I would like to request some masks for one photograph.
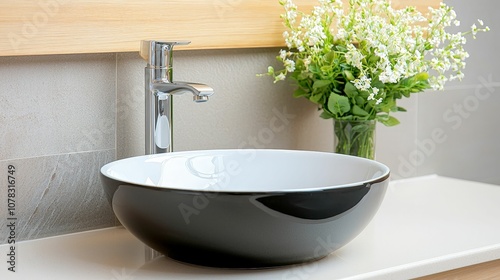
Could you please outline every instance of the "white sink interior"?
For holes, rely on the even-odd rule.
[[[355,185],[387,176],[389,169],[384,165],[377,162],[360,158],[330,153],[303,151],[277,150],[210,150],[206,151],[193,151],[135,157],[116,161],[104,166],[100,171],[107,177],[121,181],[146,186],[188,190],[238,192],[265,192],[276,191],[280,192],[321,189],[332,187],[342,187]]]

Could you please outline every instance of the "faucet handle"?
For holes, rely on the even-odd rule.
[[[171,67],[172,63],[172,53],[174,45],[185,45],[190,44],[190,41],[166,41],[146,40],[142,40],[140,48],[140,56],[148,62],[148,66],[156,68],[167,68]]]

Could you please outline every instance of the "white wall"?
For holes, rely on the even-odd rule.
[[[145,64],[136,53],[24,57],[0,57],[0,198],[0,219],[6,220],[6,173],[8,164],[16,166],[17,192],[19,199],[17,214],[19,218],[18,240],[30,239],[109,226],[117,224],[103,195],[98,176],[100,166],[115,159],[142,154],[144,138],[143,69]],[[500,139],[498,109],[500,102],[500,71],[497,66],[498,60],[500,22],[495,13],[500,7],[500,1],[486,0],[477,2],[452,0],[447,2],[455,6],[464,29],[480,17],[492,28],[491,33],[479,35],[476,41],[468,40],[467,49],[471,54],[464,82],[451,84],[445,91],[420,93],[401,103],[409,111],[398,115],[402,125],[389,128],[379,125],[377,133],[377,159],[389,165],[395,179],[436,173],[441,175],[500,184]],[[194,104],[189,96],[176,96],[174,104],[175,150],[230,148],[275,148],[332,151],[333,128],[331,120],[321,120],[317,108],[305,100],[291,98],[293,88],[286,84],[273,84],[270,79],[255,77],[256,73],[265,72],[268,64],[274,64],[278,49],[242,49],[238,50],[184,51],[175,53],[174,79],[207,83],[217,91],[208,103]],[[6,242],[6,227],[0,229],[0,243]],[[271,125],[277,118],[284,124],[278,127]]]

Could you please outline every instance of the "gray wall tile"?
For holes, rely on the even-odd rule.
[[[113,149],[115,144],[115,104],[116,96],[115,87],[116,65],[114,54],[96,54],[92,55],[76,55],[21,57],[0,57],[0,132],[0,159],[7,159],[31,157],[73,152]]]
[[[376,149],[376,160],[385,164],[391,169],[391,179],[399,179],[417,176],[417,168],[413,167],[411,163],[411,156],[416,147],[415,139],[417,139],[418,131],[417,132],[419,100],[420,92],[407,99],[398,100],[398,105],[404,108],[408,111],[393,114],[400,122],[399,126],[387,127],[379,123],[377,124]]]
[[[76,153],[14,160],[0,161],[0,177],[4,183],[7,179],[7,169],[9,164],[16,167],[16,206],[15,217],[17,217],[16,241],[39,238],[56,235],[106,227],[117,225],[115,218],[105,196],[99,177],[99,167],[115,159],[115,150],[106,150],[95,152]],[[7,190],[5,186],[0,193],[0,217],[3,221],[7,220]],[[0,230],[0,243],[5,243],[8,236],[8,228],[3,226]]]
[[[4,57],[0,58],[0,138],[0,178],[6,177],[8,163],[16,166],[17,191],[18,241],[116,225],[114,216],[103,196],[103,192],[99,179],[99,167],[115,158],[116,54],[91,54],[89,55],[73,55],[22,57]],[[0,242],[4,242],[7,235],[6,228],[1,228],[0,233]],[[0,205],[2,219],[6,219],[6,202]],[[6,192],[0,192],[0,200],[5,201],[7,194],[6,188],[1,188]]]
[[[116,141],[118,158],[123,158],[131,156],[143,155],[145,150],[144,144],[145,140],[144,133],[145,135],[145,98],[144,69],[147,63],[139,57],[138,53],[121,53],[117,55],[117,117],[117,125],[116,130],[117,136]]]
[[[446,92],[427,92],[421,95],[419,101],[420,109],[418,115],[418,136],[416,140],[420,143],[415,153],[417,157],[413,160],[414,165],[418,170],[417,175],[435,174],[483,182],[500,184],[500,176],[498,172],[500,168],[500,131],[498,127],[499,118],[498,111],[500,100],[500,88],[498,83],[487,87],[479,85],[475,88],[444,91]]]

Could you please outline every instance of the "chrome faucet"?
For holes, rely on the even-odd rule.
[[[214,92],[212,88],[204,84],[183,82],[173,82],[172,78],[173,68],[173,47],[176,45],[186,45],[190,43],[189,41],[168,42],[149,40],[141,41],[140,56],[148,62],[145,68],[146,116],[146,137],[145,150],[146,154],[153,154],[173,151],[172,108],[172,99],[173,95],[179,95],[185,93],[192,93],[194,102],[205,102]]]

